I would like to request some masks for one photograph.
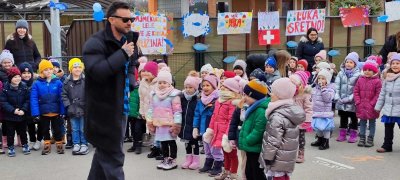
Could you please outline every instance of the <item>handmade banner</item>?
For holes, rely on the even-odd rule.
[[[386,22],[397,21],[395,20],[400,20],[400,1],[394,1],[390,2],[386,2],[385,5],[385,13],[387,16]]]
[[[242,34],[249,33],[251,32],[252,18],[252,12],[239,12],[237,13],[218,13],[218,22],[217,31],[218,35],[225,34]]]
[[[307,31],[309,28],[313,27],[317,29],[319,33],[323,33],[325,28],[325,19],[326,13],[325,9],[313,9],[311,10],[300,10],[288,11],[287,15],[286,30],[286,36],[304,35]]]
[[[340,13],[341,20],[344,27],[355,27],[359,26],[370,25],[369,17],[369,11],[368,7],[364,6],[359,6],[361,7],[342,8],[339,9]]]
[[[280,44],[280,40],[279,19],[279,14],[278,10],[273,12],[259,12],[258,15],[258,35],[259,45],[267,45]]]
[[[208,11],[208,1],[206,0],[189,0],[189,12],[192,13],[204,13]]]
[[[183,17],[183,34],[186,39],[188,36],[192,36],[197,37],[201,35],[207,35],[210,31],[209,20],[209,16],[206,14],[200,14],[197,13],[193,14],[187,14],[184,16]]]
[[[135,21],[132,25],[132,30],[140,33],[140,35],[138,40],[138,44],[141,49],[143,54],[147,55],[154,54],[166,54],[166,43],[165,39],[167,38],[167,17],[163,14],[153,14],[146,13],[144,14],[135,15]]]

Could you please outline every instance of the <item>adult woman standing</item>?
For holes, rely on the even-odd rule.
[[[383,47],[382,48],[379,53],[382,57],[382,63],[383,65],[387,63],[388,55],[391,52],[395,52],[400,53],[400,31],[395,34],[389,36],[385,42]]]
[[[306,59],[308,63],[308,67],[307,70],[311,73],[313,67],[315,63],[314,58],[317,53],[324,49],[324,45],[322,41],[322,38],[318,37],[318,30],[312,27],[307,30],[307,36],[305,37],[303,36],[300,40],[299,44],[296,51],[296,57],[298,57],[298,59]]]
[[[33,42],[32,36],[28,33],[29,29],[28,23],[25,19],[21,19],[16,22],[16,32],[11,35],[7,36],[7,41],[4,48],[8,50],[13,54],[14,58],[16,67],[17,66],[24,62],[28,62],[33,68],[34,72],[36,72],[39,63],[41,59],[41,56],[34,41]]]

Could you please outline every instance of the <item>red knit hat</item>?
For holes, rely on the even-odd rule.
[[[308,67],[308,63],[307,60],[303,59],[299,60],[297,63],[298,65],[302,65],[306,71]]]
[[[378,73],[377,63],[370,62],[366,62],[368,63],[365,63],[363,67],[363,71],[370,70],[374,72],[375,74]]]
[[[154,62],[150,61],[151,62],[147,62],[144,67],[143,70],[150,72],[154,77],[157,77],[158,73],[158,64]]]
[[[236,74],[232,71],[224,71],[223,76],[225,76],[227,78],[232,78],[236,76]]]
[[[9,82],[11,82],[12,78],[18,75],[22,75],[21,74],[20,70],[16,67],[12,67],[8,70],[7,74]]]

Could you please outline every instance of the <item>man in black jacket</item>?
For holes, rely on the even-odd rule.
[[[85,104],[87,105],[85,109],[85,133],[89,142],[96,147],[88,179],[92,180],[105,179],[116,179],[120,180],[124,179],[123,164],[124,164],[123,139],[127,122],[127,116],[126,112],[130,110],[123,106],[126,104],[129,81],[127,76],[132,75],[134,62],[129,59],[137,59],[139,52],[135,42],[131,42],[127,41],[127,36],[130,31],[133,20],[128,4],[124,2],[113,2],[107,12],[107,20],[105,29],[100,31],[95,34],[85,43],[83,53],[83,58],[85,66]]]

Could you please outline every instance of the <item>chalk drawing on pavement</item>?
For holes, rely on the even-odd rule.
[[[354,170],[355,168],[351,166],[347,165],[337,162],[324,158],[320,157],[314,157],[317,159],[313,161],[313,163],[333,169],[338,170],[346,170],[346,169],[350,170]]]

